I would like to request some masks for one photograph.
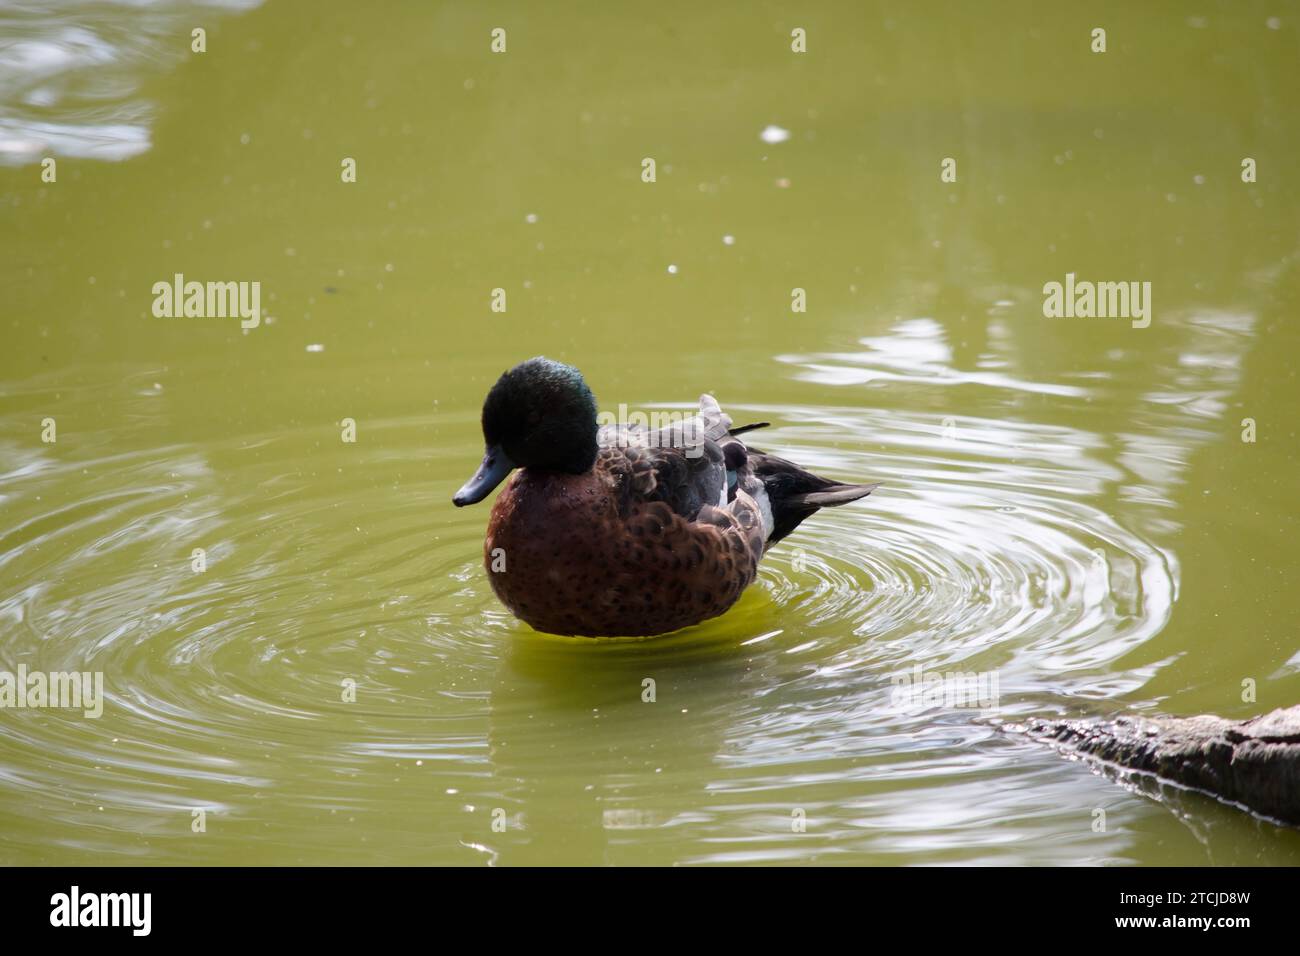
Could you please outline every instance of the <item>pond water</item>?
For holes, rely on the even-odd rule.
[[[1028,716],[1214,712],[1237,718],[1300,702],[1297,476],[1300,13],[1292,3],[1114,5],[1066,13],[1036,4],[810,4],[594,6],[313,4],[243,3],[23,4],[0,10],[0,670],[102,672],[104,710],[0,709],[0,863],[449,863],[1298,864],[1300,835],[1181,790],[1104,777],[1004,728]],[[497,603],[481,563],[487,505],[457,510],[449,500],[480,458],[479,404],[500,371],[538,353],[581,366],[603,409],[683,410],[709,390],[736,419],[773,422],[753,443],[834,478],[884,482],[866,501],[817,514],[767,557],[758,582],[726,616],[652,642],[591,642],[538,636]],[[155,317],[153,286],[179,273],[194,281],[260,281],[262,320]],[[1079,281],[1150,282],[1150,319],[1045,317],[1043,286]],[[896,680],[917,673],[994,675],[997,707],[898,706]],[[789,49],[794,28],[807,30],[807,54]],[[1107,29],[1107,52],[1091,52],[1093,28]]]

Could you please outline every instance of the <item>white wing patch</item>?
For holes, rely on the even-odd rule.
[[[765,487],[760,480],[757,488],[752,492],[752,496],[759,507],[763,525],[764,539],[769,538],[774,529],[774,518],[769,497]]]

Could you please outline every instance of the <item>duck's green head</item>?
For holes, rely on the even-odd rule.
[[[483,405],[482,428],[487,452],[477,473],[453,496],[453,504],[460,506],[481,502],[515,467],[580,474],[592,468],[597,454],[597,409],[593,394],[576,368],[542,357],[526,360],[503,374],[490,391]]]

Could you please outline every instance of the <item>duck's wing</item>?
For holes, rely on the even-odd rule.
[[[662,502],[700,530],[713,526],[738,540],[727,546],[747,549],[756,563],[764,550],[790,534],[801,522],[821,508],[841,505],[867,496],[879,486],[874,483],[849,483],[823,478],[789,461],[744,445],[739,435],[768,425],[764,422],[735,427],[710,394],[701,396],[698,415],[657,428],[605,426],[598,434],[602,448],[597,466],[618,482],[622,495],[620,508],[625,516],[651,502]]]
[[[693,415],[684,415],[679,412],[657,411],[650,414],[639,413],[632,418],[641,418],[640,422],[610,424],[599,427],[597,434],[598,445],[602,447],[630,447],[681,448],[693,451],[705,441],[721,441],[731,430],[732,419],[720,407],[711,395],[705,394],[700,397],[699,410]],[[760,423],[737,429],[737,433],[766,425]]]
[[[710,395],[702,395],[697,415],[684,418],[679,417],[655,429],[638,426],[605,426],[597,433],[601,449],[598,466],[621,482],[627,507],[640,502],[663,501],[682,517],[693,520],[705,506],[725,506],[727,501],[727,480],[725,456],[721,442],[726,442],[731,420]]]

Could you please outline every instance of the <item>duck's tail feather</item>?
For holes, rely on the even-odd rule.
[[[727,433],[733,437],[752,431],[770,426],[771,422],[758,422],[732,428]]]
[[[835,506],[851,502],[867,496],[879,487],[881,483],[866,483],[864,484],[839,484],[834,487],[823,492],[815,492],[798,496],[794,499],[802,505],[811,506],[818,508]]]
[[[773,528],[767,539],[769,545],[781,540],[795,530],[801,522],[823,507],[833,507],[863,498],[879,487],[879,483],[843,483],[820,477],[789,461],[749,448],[748,460],[753,472],[763,483],[772,510]]]

